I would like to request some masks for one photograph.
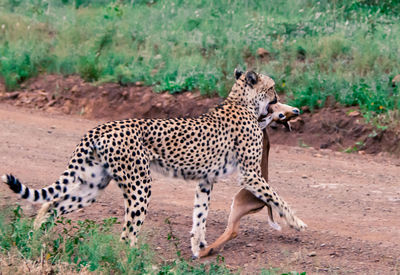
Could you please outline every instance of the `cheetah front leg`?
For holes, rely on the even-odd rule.
[[[275,208],[279,212],[280,216],[285,218],[289,225],[291,227],[300,231],[304,230],[308,227],[303,221],[296,217],[285,201],[273,190],[265,180],[265,179],[260,176],[258,171],[254,170],[246,170],[242,175],[241,184],[254,195],[254,196],[263,201],[268,205]]]
[[[193,224],[191,232],[191,246],[193,258],[198,258],[201,249],[205,248],[207,244],[205,239],[206,225],[206,221],[208,214],[209,207],[210,201],[210,195],[212,188],[212,184],[208,180],[204,180],[199,183],[196,188],[193,215]]]

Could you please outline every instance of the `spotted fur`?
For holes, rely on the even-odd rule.
[[[109,183],[112,178],[123,191],[125,207],[125,221],[121,239],[130,241],[133,246],[136,242],[136,237],[145,218],[151,195],[151,168],[155,168],[173,176],[187,179],[198,180],[195,197],[191,235],[192,254],[197,257],[201,249],[206,246],[205,231],[211,191],[216,180],[238,169],[240,173],[240,184],[267,204],[277,209],[278,213],[288,221],[289,225],[299,230],[304,229],[306,225],[294,215],[288,206],[261,176],[262,131],[257,120],[268,113],[269,105],[277,102],[277,96],[274,87],[274,81],[267,76],[251,72],[244,73],[235,71],[236,81],[227,99],[221,104],[207,113],[195,118],[149,119],[130,119],[106,123],[91,130],[84,136],[76,148],[66,170],[54,184],[38,190],[28,188],[12,175],[5,175],[1,178],[12,190],[23,198],[35,202],[44,203],[35,223],[38,227],[53,210],[60,216],[93,203],[98,195]]]

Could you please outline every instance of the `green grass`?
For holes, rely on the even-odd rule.
[[[127,244],[119,241],[119,236],[112,231],[116,218],[107,219],[100,223],[89,220],[74,222],[63,218],[48,221],[40,230],[34,231],[32,225],[32,220],[23,216],[21,208],[19,206],[13,210],[9,209],[2,211],[0,218],[0,258],[5,261],[13,255],[21,261],[39,263],[54,266],[54,272],[63,272],[56,268],[62,263],[68,263],[69,270],[77,272],[83,270],[100,272],[107,274],[233,274],[224,264],[219,257],[216,262],[205,264],[196,264],[185,260],[178,255],[175,260],[168,262],[157,262],[155,255],[147,244],[142,244],[137,248],[132,248]]]
[[[400,6],[396,0],[381,1],[369,0],[314,1],[310,0],[246,1],[234,0],[212,1],[166,0],[96,1],[40,0],[0,0],[0,74],[9,90],[15,89],[25,80],[40,73],[80,74],[86,81],[103,82],[116,82],[127,84],[139,81],[154,86],[156,91],[168,91],[172,93],[198,89],[204,94],[215,94],[226,96],[233,82],[234,67],[249,68],[271,75],[277,83],[277,90],[287,96],[289,103],[299,107],[306,105],[312,109],[337,102],[344,106],[359,106],[368,118],[381,114],[398,114],[400,107],[400,89],[392,86],[391,80],[400,72],[400,36]],[[257,48],[265,48],[269,53],[268,61],[257,56]]]
[[[210,274],[216,275],[237,274],[241,271],[231,271],[225,266],[223,257],[217,256],[216,260],[204,264],[188,261],[183,258],[178,248],[179,239],[175,236],[168,218],[166,222],[169,227],[168,239],[175,247],[177,256],[174,260],[164,261],[146,244],[140,241],[139,248],[132,248],[126,243],[119,240],[119,235],[112,230],[117,222],[116,218],[105,219],[100,223],[91,220],[73,221],[64,218],[50,219],[37,230],[33,230],[33,219],[24,216],[21,207],[17,206],[14,210],[10,207],[1,209],[0,220],[0,269],[6,267],[5,273],[21,274],[24,269],[20,267],[30,266],[31,271],[39,274],[44,272],[43,266],[50,267],[52,274],[77,273],[85,271],[107,274],[156,274],[160,275],[169,274]],[[260,274],[280,274],[277,269],[262,269]],[[301,274],[295,272],[283,274]],[[305,271],[301,275],[306,275]]]

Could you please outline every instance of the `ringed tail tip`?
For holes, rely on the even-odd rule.
[[[4,174],[1,178],[3,182],[7,184],[10,188],[10,189],[16,193],[20,193],[22,190],[22,185],[19,180],[14,177],[13,175],[9,174]]]

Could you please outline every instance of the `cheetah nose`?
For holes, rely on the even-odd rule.
[[[283,119],[285,117],[284,114],[280,113],[279,116],[279,118]]]
[[[296,108],[292,110],[293,114],[295,115],[299,115],[300,114],[299,109]]]

